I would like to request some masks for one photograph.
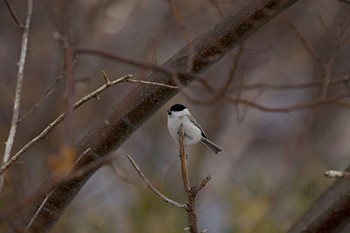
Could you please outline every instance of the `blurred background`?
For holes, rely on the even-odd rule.
[[[181,232],[187,223],[186,213],[162,201],[144,186],[139,177],[127,160],[125,154],[131,155],[154,186],[170,198],[182,203],[186,201],[181,181],[181,174],[177,147],[166,128],[166,109],[176,102],[188,106],[211,140],[225,149],[217,156],[201,144],[188,147],[190,176],[192,184],[197,184],[210,173],[212,179],[200,194],[197,201],[199,225],[210,232],[284,232],[297,220],[332,181],[322,175],[328,169],[342,170],[349,164],[350,138],[349,110],[336,104],[324,105],[300,110],[291,108],[289,112],[269,111],[231,102],[223,98],[209,105],[194,103],[180,93],[161,109],[141,127],[112,155],[115,159],[112,167],[106,166],[95,173],[66,210],[51,232],[117,232],[121,233],[148,232]],[[192,39],[205,32],[231,11],[234,1],[173,1],[173,9],[167,0],[106,0],[46,1],[35,1],[29,39],[29,47],[24,79],[20,116],[24,115],[53,84],[54,91],[40,103],[39,107],[19,124],[12,155],[41,131],[64,110],[64,79],[60,78],[64,69],[62,48],[52,36],[54,31],[67,35],[70,45],[103,50],[129,58],[161,64],[186,44],[181,22],[175,15],[181,16],[188,36]],[[308,103],[350,91],[345,81],[330,85],[325,95],[321,96],[323,86],[303,84],[322,82],[325,78],[336,79],[349,77],[349,22],[350,4],[338,1],[321,0],[317,1],[301,0],[251,36],[245,43],[235,75],[226,96],[244,99],[275,110]],[[48,158],[59,152],[63,142],[63,126],[59,125],[48,136],[30,149],[11,169],[8,181],[0,203],[2,207],[36,190],[51,174]],[[3,0],[0,10],[0,141],[6,142],[11,120],[22,32],[12,19]],[[146,70],[92,56],[81,56],[76,59],[74,100],[78,100],[104,83],[100,70],[105,71],[111,79]],[[78,142],[92,127],[105,114],[128,93],[135,84],[123,83],[108,89],[100,95],[100,100],[93,99],[74,112],[74,143]],[[220,88],[229,77],[238,52],[237,48],[202,75],[215,87]],[[214,96],[198,82],[194,82],[184,90],[194,99],[207,100]],[[13,0],[11,4],[20,19],[24,22],[25,1]],[[310,46],[328,66],[329,75],[310,51]],[[4,151],[4,143],[0,143],[0,151]],[[341,31],[343,42],[338,44]]]

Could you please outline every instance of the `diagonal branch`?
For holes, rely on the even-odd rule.
[[[132,158],[130,155],[126,155],[129,161],[147,186],[147,187],[159,197],[166,202],[176,207],[186,209],[186,204],[182,204],[172,200],[168,198],[155,188],[149,181],[142,172],[136,163]]]
[[[48,88],[41,96],[35,104],[25,113],[18,119],[17,124],[19,124],[24,120],[37,109],[42,102],[47,98],[55,91],[56,87],[63,79],[65,77],[66,71],[64,71],[63,74],[58,77]],[[77,61],[77,60],[76,58],[74,61],[74,65]]]
[[[25,27],[21,22],[17,16],[11,5],[9,0],[5,0],[5,2],[10,13],[15,22],[21,29],[25,29]]]

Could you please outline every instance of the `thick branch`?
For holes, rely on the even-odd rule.
[[[159,86],[145,86],[140,84],[129,93],[121,102],[117,104],[109,114],[99,121],[99,122],[82,140],[77,146],[77,152],[78,154],[90,147],[91,151],[77,164],[76,169],[86,165],[105,155],[118,147],[147,119],[179,91],[176,89],[171,89]],[[296,2],[297,0],[253,0],[249,1],[244,1],[244,7],[238,6],[242,3],[233,2],[232,4],[235,11],[229,16],[220,20],[222,21],[205,34],[192,41],[193,49],[193,59],[191,71],[197,73],[204,71],[214,64],[228,52],[265,24],[270,20]],[[28,230],[32,232],[47,232],[50,228],[59,218],[62,212],[93,173],[92,171],[84,177],[74,180],[66,184],[59,186],[46,200],[41,211]],[[188,62],[189,52],[186,46],[164,64],[164,65],[175,69],[184,71]],[[167,84],[174,85],[173,79],[168,75],[155,72],[146,79],[150,81]],[[178,77],[180,82],[184,85],[188,84],[194,79],[184,75]],[[21,219],[20,223],[25,224],[28,218]],[[38,202],[34,210],[43,202]],[[32,213],[29,213],[29,220],[31,217]]]

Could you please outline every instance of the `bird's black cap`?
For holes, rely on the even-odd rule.
[[[184,110],[186,107],[184,105],[178,104],[173,105],[170,109],[170,111],[177,112]]]

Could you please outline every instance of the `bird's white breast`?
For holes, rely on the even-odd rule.
[[[198,127],[193,124],[186,115],[182,115],[184,116],[169,116],[167,125],[170,133],[173,138],[177,141],[178,141],[178,131],[181,124],[183,125],[184,133],[185,134],[184,143],[187,145],[198,143],[201,139],[202,138],[201,131]]]

